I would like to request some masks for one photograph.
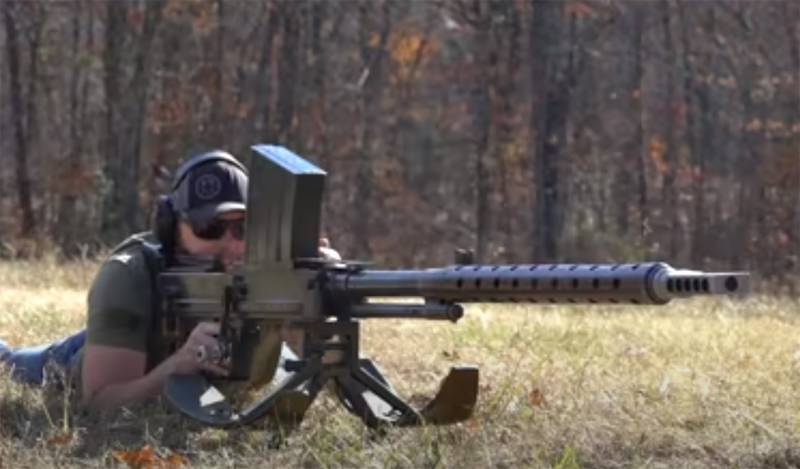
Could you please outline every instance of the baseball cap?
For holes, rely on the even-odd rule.
[[[219,215],[226,212],[246,209],[248,177],[242,167],[224,159],[213,159],[206,162],[202,162],[189,169],[178,182],[173,191],[172,198],[173,208],[195,226],[204,226],[209,224]]]

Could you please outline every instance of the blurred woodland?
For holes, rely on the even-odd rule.
[[[346,258],[370,259],[386,266],[429,266],[451,262],[454,247],[473,248],[481,262],[610,261],[657,260],[704,269],[753,269],[762,278],[789,285],[800,275],[800,2],[793,0],[594,0],[337,0],[3,1],[0,9],[0,257],[37,255],[47,245],[68,256],[87,255],[149,225],[154,197],[168,188],[163,175],[189,154],[219,146],[247,161],[252,143],[281,143],[329,171],[324,231]]]

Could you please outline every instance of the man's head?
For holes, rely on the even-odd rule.
[[[242,260],[244,252],[244,222],[247,198],[247,188],[248,178],[245,167],[226,152],[215,151],[193,157],[182,165],[176,173],[169,200],[177,221],[175,228],[176,247],[179,252],[193,256],[218,257],[226,268]]]

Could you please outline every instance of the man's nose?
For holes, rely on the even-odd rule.
[[[243,253],[244,249],[244,242],[236,238],[232,233],[229,228],[225,233],[221,239],[222,248],[223,252],[227,254],[231,254],[239,256]]]

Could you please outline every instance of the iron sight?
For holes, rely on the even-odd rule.
[[[710,273],[674,269],[665,263],[473,265],[465,255],[453,266],[420,270],[375,270],[362,263],[326,260],[318,256],[321,205],[325,172],[283,147],[255,145],[250,163],[245,264],[234,272],[222,272],[208,264],[168,267],[159,275],[160,299],[156,344],[164,357],[179,348],[196,324],[202,321],[220,321],[223,350],[214,356],[230,365],[230,375],[226,383],[211,383],[204,375],[171,375],[165,390],[169,402],[187,416],[209,425],[223,427],[250,424],[272,414],[286,424],[298,423],[327,380],[333,380],[339,401],[371,427],[383,425],[449,424],[469,419],[477,399],[478,369],[471,366],[452,367],[433,400],[420,410],[404,402],[372,361],[359,356],[359,327],[361,320],[376,318],[405,318],[458,321],[463,315],[462,303],[476,302],[665,304],[674,299],[703,295],[738,294],[749,290],[749,273]],[[280,359],[287,327],[302,331],[302,349],[296,359]],[[417,303],[388,302],[392,297],[414,297],[422,300]],[[235,398],[219,389],[236,382]],[[255,399],[247,401],[242,395],[261,390]]]

